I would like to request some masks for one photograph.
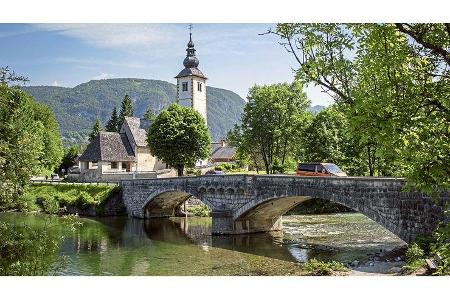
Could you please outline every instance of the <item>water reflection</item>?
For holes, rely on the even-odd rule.
[[[167,218],[144,220],[122,217],[86,219],[82,218],[83,226],[74,232],[66,232],[59,254],[69,256],[70,262],[66,269],[59,273],[65,275],[274,275],[297,274],[302,270],[297,262],[304,262],[313,257],[323,260],[338,260],[349,263],[354,259],[361,259],[381,248],[388,250],[402,244],[403,242],[373,222],[358,214],[286,217],[284,222],[285,230],[281,232],[244,235],[211,236],[211,218]],[[29,222],[29,216],[16,214],[14,219],[19,219],[25,223]],[[65,225],[61,223],[54,226],[64,232]],[[0,220],[5,218],[0,214]]]

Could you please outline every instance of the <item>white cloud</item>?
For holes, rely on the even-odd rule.
[[[98,75],[93,77],[92,79],[96,80],[107,79],[112,78],[113,76],[112,74],[104,73],[104,72]]]
[[[57,87],[61,85],[59,83],[56,79],[54,82],[53,80],[52,86],[53,86]]]
[[[80,39],[89,44],[94,46],[110,48],[118,48],[143,47],[147,48],[159,44],[168,44],[176,38],[176,32],[179,31],[175,25],[163,24],[35,24],[39,28],[48,31],[52,31],[59,34]]]

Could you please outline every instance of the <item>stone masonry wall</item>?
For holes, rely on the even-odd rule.
[[[151,201],[162,201],[157,205],[164,206],[162,194],[175,191],[193,195],[209,206],[212,211],[213,225],[213,233],[220,234],[246,233],[281,229],[280,215],[306,199],[317,198],[336,202],[360,212],[383,226],[404,240],[408,242],[420,235],[430,234],[437,224],[443,217],[443,205],[450,200],[450,192],[442,193],[440,203],[436,203],[428,196],[420,192],[405,190],[405,183],[403,179],[385,178],[353,177],[317,177],[237,175],[217,176],[186,177],[159,179],[125,180],[121,182],[123,190],[124,203],[130,216],[143,218],[145,209]]]

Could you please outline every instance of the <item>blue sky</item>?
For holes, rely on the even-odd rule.
[[[174,76],[181,70],[188,38],[187,24],[0,24],[0,66],[9,66],[18,73],[30,77],[30,85],[56,85],[70,87],[95,79],[132,77],[136,78],[157,79],[175,83]],[[295,61],[278,42],[277,37],[272,35],[259,35],[275,25],[271,24],[202,24],[193,24],[193,39],[200,63],[199,67],[208,78],[208,85],[232,90],[245,98],[249,88],[255,84],[266,84],[292,81],[294,76],[292,69],[297,66]],[[306,91],[313,104],[327,105],[331,103],[330,97],[322,92],[318,87],[308,87]]]

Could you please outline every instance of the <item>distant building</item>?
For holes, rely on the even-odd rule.
[[[210,160],[212,163],[229,162],[235,162],[236,160],[236,152],[235,148],[231,147],[226,144],[225,140],[221,140],[220,142],[216,143],[212,143],[212,151]]]
[[[156,177],[156,172],[160,170],[166,169],[166,165],[155,157],[151,155],[146,138],[146,131],[140,127],[140,119],[135,117],[126,117],[121,129],[119,133],[115,132],[100,132],[98,136],[93,139],[79,159],[80,175],[79,180],[83,181],[104,180],[113,180],[129,178],[141,178]]]

